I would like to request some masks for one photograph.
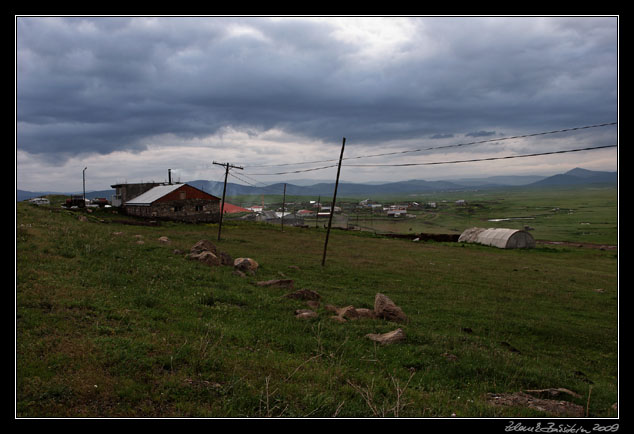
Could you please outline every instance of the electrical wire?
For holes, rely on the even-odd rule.
[[[270,173],[262,173],[250,174],[248,175],[255,176],[260,176],[279,175],[290,174],[307,172],[321,170],[331,168],[339,166],[335,164],[336,165],[331,165],[320,167],[291,171],[282,172]]]
[[[491,139],[454,144],[407,150],[381,153],[348,157],[344,157],[343,160],[347,160],[367,158],[383,156],[395,155],[433,150],[453,148],[495,142],[553,134],[595,128],[617,125],[618,121],[599,124],[591,125],[534,133]],[[294,163],[285,163],[266,165],[248,165],[244,167],[254,168],[267,167],[278,167],[291,166],[305,164],[313,164],[339,161],[336,159],[327,159],[325,160],[318,160]],[[278,174],[295,173],[301,173],[299,172],[287,172]],[[314,170],[320,170],[321,168],[311,169]],[[327,166],[326,168],[333,166]]]
[[[616,147],[619,145],[608,145],[604,146],[590,147],[583,148],[564,150],[527,154],[515,155],[497,157],[491,157],[475,159],[459,160],[432,162],[412,163],[390,164],[342,164],[346,167],[395,167],[418,166],[431,165],[452,164],[472,162],[487,161],[511,159],[560,154],[587,151]],[[284,172],[269,173],[249,174],[256,176],[283,175],[313,171],[336,167],[337,165],[331,165],[322,167]]]
[[[452,164],[472,162],[487,161],[520,158],[540,156],[548,155],[569,153],[616,147],[618,145],[605,145],[607,146],[602,146],[565,150],[538,153],[515,155],[496,157],[492,157],[476,159],[459,160],[435,162],[413,163],[389,164],[346,164],[345,167],[394,167],[417,166],[429,165]]]
[[[238,176],[233,173],[229,172],[229,176],[231,176],[249,185],[250,186],[255,187],[257,188],[258,186],[250,182],[243,179],[239,176]],[[262,184],[264,185],[263,182]]]

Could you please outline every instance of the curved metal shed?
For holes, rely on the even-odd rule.
[[[535,240],[528,232],[520,230],[504,228],[480,228],[474,227],[466,230],[462,233],[458,240],[460,242],[474,243],[508,249],[517,248],[531,248],[535,247]]]

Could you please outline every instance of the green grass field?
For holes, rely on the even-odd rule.
[[[16,216],[16,417],[451,417],[531,417],[560,416],[522,406],[493,406],[489,394],[515,393],[531,389],[566,388],[577,395],[564,398],[577,405],[590,417],[617,417],[618,388],[618,251],[542,245],[530,250],[507,250],[454,243],[422,243],[378,237],[370,233],[332,230],[325,268],[321,264],[325,231],[240,222],[225,221],[221,241],[217,241],[217,225],[194,225],[164,222],[157,226],[137,226],[121,223],[128,218],[103,210],[88,214],[18,202]],[[616,194],[587,194],[588,208],[580,207],[579,196],[526,197],[528,211],[575,208],[574,214],[552,215],[539,238],[616,244]],[[192,245],[206,238],[234,257],[251,257],[261,264],[255,276],[239,277],[230,266],[210,267],[184,258]],[[372,308],[376,292],[389,296],[409,316],[405,324],[379,319],[334,321],[324,305]],[[294,317],[295,309],[307,308],[305,302],[284,297],[290,289],[255,286],[256,281],[293,278],[295,289],[309,288],[321,294],[318,318],[303,320]],[[401,327],[406,340],[384,347],[364,337],[370,333],[384,333]],[[498,216],[496,206],[509,200],[489,196],[481,198],[491,216]],[[582,235],[575,215],[592,227],[607,222],[593,237]],[[457,227],[462,218],[458,214],[443,224],[441,214],[433,220],[441,227]],[[167,235],[169,245],[157,240]]]
[[[564,187],[545,189],[514,188],[404,195],[400,196],[379,196],[371,198],[384,205],[418,202],[423,206],[408,211],[414,218],[390,218],[384,213],[358,209],[357,203],[366,198],[339,198],[338,203],[348,217],[348,225],[360,227],[364,230],[381,233],[436,233],[459,234],[469,227],[504,227],[519,229],[529,226],[533,228],[532,234],[536,239],[563,242],[590,243],[616,245],[618,237],[618,191],[614,186],[590,186],[586,187]],[[308,201],[316,198],[288,196],[286,201],[292,203],[288,210],[309,209]],[[231,200],[246,207],[260,203],[260,197],[243,196]],[[281,207],[281,197],[264,196],[262,200],[272,209]],[[466,200],[467,206],[456,206],[456,200]],[[306,218],[306,225],[315,226],[315,220]],[[436,203],[436,208],[423,207],[430,202]],[[327,223],[327,219],[321,217],[319,227]],[[322,204],[329,204],[330,199],[322,198]]]

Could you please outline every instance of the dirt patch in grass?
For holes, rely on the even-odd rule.
[[[528,408],[552,414],[561,417],[584,417],[584,407],[567,401],[546,399],[538,398],[524,392],[516,392],[518,393],[498,394],[487,394],[487,402],[492,405],[499,406],[504,406]]]

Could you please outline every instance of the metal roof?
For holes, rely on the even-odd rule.
[[[463,232],[458,241],[461,242],[475,243],[502,248],[530,248],[535,247],[535,242],[533,238],[528,232],[520,230],[504,228],[469,228]]]
[[[126,202],[125,205],[146,206],[150,206],[154,202],[164,196],[176,190],[185,185],[186,184],[172,184],[170,185],[163,185],[154,187],[146,192]]]

